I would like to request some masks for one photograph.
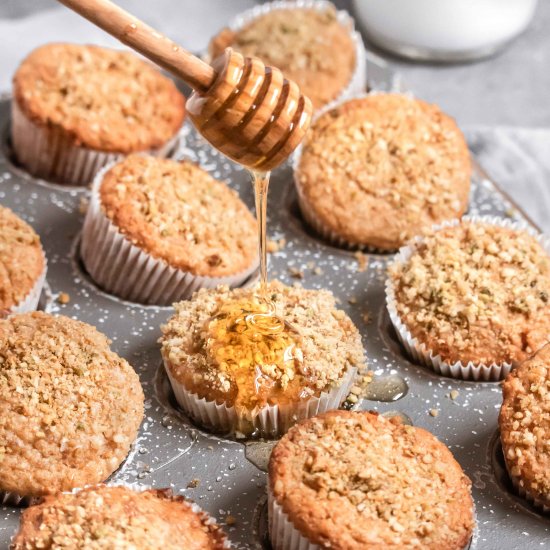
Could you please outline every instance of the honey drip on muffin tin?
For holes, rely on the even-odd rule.
[[[232,382],[231,397],[239,416],[248,417],[256,410],[266,405],[280,404],[309,396],[303,385],[303,355],[299,343],[299,334],[290,324],[276,314],[275,307],[269,295],[267,275],[266,224],[268,186],[270,173],[252,172],[255,195],[260,261],[260,283],[258,291],[249,299],[239,299],[222,305],[215,316],[208,322],[208,353],[221,371],[229,374]]]

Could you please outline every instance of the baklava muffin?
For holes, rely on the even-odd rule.
[[[305,219],[319,234],[340,246],[392,251],[397,249],[409,239],[436,223],[460,217],[466,210],[469,198],[471,169],[468,149],[465,139],[453,120],[437,107],[403,94],[379,93],[348,100],[325,112],[314,122],[295,159],[295,179],[301,211]]]
[[[550,339],[550,263],[548,241],[519,226],[497,218],[465,219],[461,222],[445,225],[430,235],[416,240],[409,247],[404,247],[391,267],[387,287],[387,303],[391,319],[402,342],[414,358],[430,366],[442,374],[465,378],[497,380],[506,376],[512,367],[536,351]]]
[[[401,424],[395,418],[387,419],[370,412],[331,411],[298,424],[289,431],[274,448],[269,462],[268,507],[270,536],[274,550],[308,550],[316,548],[331,548],[337,550],[376,550],[421,548],[427,550],[464,550],[470,541],[474,526],[473,502],[470,491],[471,483],[447,447],[434,436],[423,429]]]
[[[0,500],[16,503],[36,497],[103,481],[117,469],[126,456],[136,436],[143,415],[144,397],[137,375],[129,364],[110,350],[108,339],[91,326],[69,318],[39,312],[12,315],[0,323]]]
[[[334,297],[327,291],[288,287],[274,281],[268,288],[271,303],[267,304],[251,289],[230,290],[226,287],[198,291],[190,301],[175,304],[176,313],[162,328],[161,350],[165,366],[177,399],[184,410],[201,425],[218,432],[231,432],[240,435],[279,436],[298,420],[339,406],[345,400],[358,369],[364,366],[365,359],[359,332],[344,312],[336,309]],[[272,330],[270,312],[285,324]],[[267,331],[271,336],[262,337]]]
[[[44,252],[38,235],[33,228],[6,207],[0,206],[0,314],[21,313],[36,309],[45,279],[47,266]]]
[[[274,66],[280,69],[284,75],[298,84],[302,93],[310,98],[315,108],[319,108],[333,100],[343,96],[364,91],[366,84],[366,72],[365,51],[360,35],[354,31],[353,19],[344,11],[338,12],[330,2],[322,1],[299,2],[287,1],[270,3],[250,10],[240,15],[229,28],[224,29],[212,39],[209,48],[210,57],[215,58],[223,53],[226,47],[230,47],[245,56],[259,58],[268,66]]]
[[[256,221],[254,217],[235,192],[190,161],[181,162],[142,155],[131,155],[123,160],[99,173],[94,184],[82,236],[81,253],[84,264],[93,279],[105,290],[125,299],[148,304],[169,305],[175,301],[189,298],[194,291],[202,287],[214,287],[219,284],[238,285],[247,279],[258,266]]]
[[[17,161],[34,176],[72,185],[88,185],[102,166],[132,152],[146,152],[165,157],[172,149],[185,115],[185,99],[173,82],[152,66],[132,53],[93,46],[61,43],[52,43],[37,48],[22,62],[13,79],[13,93],[11,139]]]
[[[196,505],[186,502],[183,496],[172,496],[171,490],[133,490],[127,487],[101,485],[71,492],[45,497],[42,502],[29,508],[23,512],[19,531],[14,538],[12,545],[13,550],[29,550],[67,548],[94,550],[106,549],[115,550],[156,550],[160,548],[167,550],[221,550],[230,546],[219,525]]]
[[[505,462],[512,481],[520,493],[545,511],[550,511],[550,347],[548,343],[532,357],[524,362],[507,377],[503,385],[503,401],[499,418],[500,434]]]

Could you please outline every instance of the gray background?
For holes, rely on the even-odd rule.
[[[437,103],[447,112],[456,118],[484,166],[542,228],[550,232],[550,221],[547,212],[550,208],[550,39],[550,0],[540,0],[537,12],[529,29],[498,56],[475,63],[450,65],[422,64],[402,61],[383,54],[402,75],[406,84],[419,97]],[[0,5],[0,32],[2,47],[0,51],[0,90],[9,90],[11,76],[23,56],[34,47],[48,41],[61,40],[117,45],[115,41],[53,0],[1,0]],[[191,50],[205,48],[209,38],[235,14],[253,4],[254,0],[117,0],[121,4]],[[336,4],[351,11],[351,0],[335,0]]]

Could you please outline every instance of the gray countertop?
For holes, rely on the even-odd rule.
[[[550,0],[540,0],[536,15],[529,29],[498,56],[475,63],[450,65],[422,64],[402,61],[383,54],[402,75],[407,86],[419,97],[438,104],[456,119],[466,133],[482,164],[542,228],[550,232],[550,220],[547,213],[550,209],[550,102],[548,94],[550,87]],[[92,42],[105,45],[117,45],[115,41],[53,0],[3,0],[0,4],[0,34],[2,41],[0,52],[0,90],[8,90],[13,72],[24,55],[37,46],[48,41]],[[235,14],[254,4],[252,0],[118,0],[119,4],[141,17],[190,49],[199,50],[205,47],[210,37]],[[338,6],[351,10],[351,0],[334,0]]]

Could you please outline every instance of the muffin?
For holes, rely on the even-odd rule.
[[[6,207],[0,206],[0,312],[5,315],[11,313],[21,313],[34,310],[38,304],[46,273],[46,260],[39,237],[33,228]]]
[[[471,170],[468,148],[464,138],[454,121],[435,106],[402,94],[379,93],[349,100],[325,111],[314,122],[295,159],[295,179],[300,207],[305,220],[321,235],[339,246],[388,251],[396,250],[410,238],[437,223],[462,216],[468,206]]]
[[[416,240],[409,246],[403,248],[390,268],[386,289],[389,314],[401,341],[414,358],[444,375],[469,379],[497,380],[506,376],[512,367],[536,351],[550,339],[550,266],[548,254],[550,243],[524,226],[496,218],[468,218],[440,227],[431,235]]]
[[[197,289],[203,287],[214,287],[219,284],[240,285],[258,268],[256,220],[234,191],[191,162],[185,161],[180,162],[141,155],[131,155],[118,163],[101,171],[95,180],[82,234],[81,253],[84,264],[91,277],[105,290],[125,299],[147,304],[168,305],[177,300],[186,299]]]
[[[138,491],[122,486],[110,486],[101,485],[72,492],[45,497],[41,503],[33,506],[23,512],[19,531],[14,538],[12,545],[13,550],[35,550],[49,548],[121,549],[210,550],[219,550],[230,547],[222,531],[211,518],[196,505],[186,502],[182,496],[173,496],[170,490],[148,490]]]
[[[161,351],[167,373],[180,406],[199,424],[214,431],[234,433],[238,436],[279,436],[296,421],[340,406],[348,394],[357,371],[364,366],[365,359],[359,332],[344,312],[336,309],[334,297],[327,291],[288,287],[273,281],[268,288],[272,307],[277,319],[284,319],[286,329],[272,337],[256,341],[257,330],[247,341],[248,313],[252,311],[261,315],[269,312],[269,307],[250,289],[230,290],[226,287],[198,291],[190,301],[175,304],[176,313],[162,328]],[[235,320],[234,314],[243,314],[246,324]]]
[[[474,525],[473,501],[470,492],[471,483],[446,446],[430,433],[420,428],[400,424],[395,418],[387,419],[370,412],[333,411],[304,421],[292,428],[274,448],[269,462],[268,507],[270,536],[274,550],[312,550],[316,548],[376,550],[415,548],[438,550],[464,550],[470,541]]]
[[[103,481],[116,470],[126,456],[136,436],[143,415],[144,397],[137,375],[128,363],[110,350],[108,339],[91,326],[66,317],[37,312],[13,315],[0,322],[0,476],[0,499],[16,504],[37,497]]]
[[[504,459],[511,478],[519,493],[526,497],[547,512],[550,508],[550,455],[549,451],[550,439],[550,344],[540,349],[535,355],[524,362],[507,377],[503,385],[503,403],[500,411],[499,422]]]
[[[285,1],[271,3],[243,12],[229,27],[224,29],[210,41],[209,52],[211,58],[219,57],[228,46],[247,57],[258,57],[268,66],[277,67],[291,80],[297,83],[302,93],[310,98],[316,109],[338,98],[364,91],[366,86],[366,67],[365,50],[361,37],[354,29],[353,19],[345,11],[337,11],[332,3],[324,1]]]
[[[88,185],[101,166],[134,152],[147,152],[164,157],[173,149],[177,134],[185,117],[185,100],[171,80],[163,75],[151,65],[129,52],[76,44],[51,43],[34,50],[22,63],[14,75],[13,88],[11,139],[17,161],[33,176],[73,185]]]

